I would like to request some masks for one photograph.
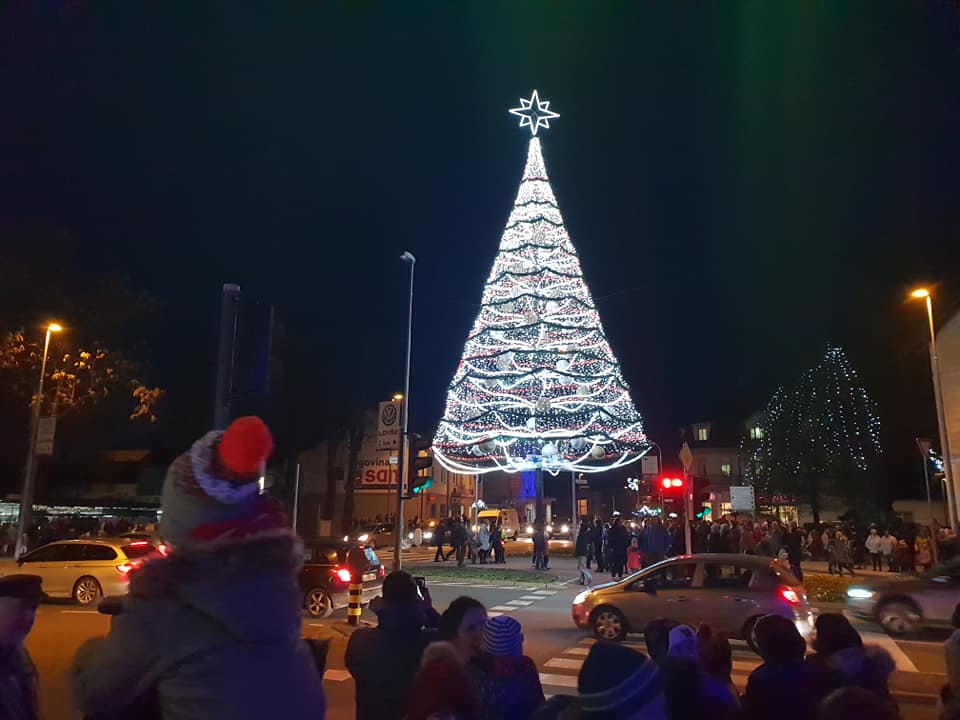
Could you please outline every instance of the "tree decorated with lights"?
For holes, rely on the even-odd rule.
[[[603,329],[595,304],[583,277],[577,253],[566,230],[546,172],[537,131],[557,116],[534,90],[530,100],[521,99],[521,107],[510,110],[531,133],[525,168],[516,200],[500,242],[499,250],[483,292],[480,311],[467,339],[461,361],[449,386],[445,411],[434,439],[435,459],[453,471],[475,473],[540,469],[556,474],[562,470],[598,472],[636,461],[648,447],[641,419]]]
[[[772,500],[794,497],[809,503],[816,523],[825,498],[832,496],[853,500],[863,497],[871,466],[881,451],[879,436],[880,425],[875,406],[841,348],[831,347],[817,366],[803,374],[791,392],[777,391],[768,404],[759,425],[763,434],[745,462],[745,476],[757,487],[759,496],[768,500],[763,504],[776,504]]]

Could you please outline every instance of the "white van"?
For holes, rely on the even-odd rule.
[[[495,525],[498,520],[501,524],[504,539],[511,539],[516,540],[520,533],[520,525],[517,511],[513,508],[488,508],[479,512],[477,522],[486,520],[489,526],[491,524]]]

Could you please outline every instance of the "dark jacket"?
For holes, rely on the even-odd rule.
[[[36,672],[29,655],[21,644],[8,648],[0,648],[0,718],[7,720],[38,720],[40,716]]]
[[[345,663],[356,684],[356,720],[399,720],[406,715],[411,691],[424,649],[434,636],[433,631],[422,629],[423,620],[414,608],[402,609],[385,607],[378,613],[379,625],[375,628],[357,630],[351,636],[346,649]]]
[[[576,556],[580,557],[587,556],[591,539],[589,531],[583,530],[577,536],[575,548],[575,552]]]
[[[537,668],[531,659],[525,656],[513,657],[496,657],[484,655],[468,664],[468,672],[475,687],[480,702],[481,716],[484,720],[500,720],[505,717],[514,720],[528,720],[544,701],[544,696]]]
[[[198,720],[211,718],[256,719],[271,717],[310,720],[325,715],[322,681],[310,650],[300,638],[303,597],[296,580],[302,557],[300,541],[287,529],[199,548],[175,550],[169,557],[152,560],[132,574],[122,612],[113,617],[109,635],[86,642],[77,652],[69,677],[79,710],[89,715],[114,714],[155,692],[165,720]]]
[[[671,542],[671,538],[667,529],[662,526],[656,526],[651,524],[644,527],[641,537],[641,547],[644,552],[656,554],[666,554],[670,547]]]
[[[466,544],[468,534],[466,526],[461,522],[456,522],[452,525],[450,542],[453,546],[458,547]]]
[[[802,534],[799,530],[793,530],[784,537],[784,545],[787,552],[788,560],[792,563],[797,563],[802,561],[803,557],[803,542],[804,538]]]
[[[611,529],[608,537],[608,541],[612,550],[616,553],[625,556],[626,550],[629,545],[630,539],[628,531],[622,526],[616,526]]]
[[[765,663],[756,668],[749,676],[745,692],[741,699],[744,720],[811,720],[816,719],[819,702],[826,696],[827,686],[821,673],[803,661],[781,663]]]

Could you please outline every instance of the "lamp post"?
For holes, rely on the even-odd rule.
[[[935,398],[941,448],[944,464],[947,492],[947,498],[951,529],[956,532],[958,528],[955,479],[953,473],[952,460],[945,420],[939,362],[931,294],[928,288],[917,288],[910,293],[911,298],[925,300],[927,313],[930,342],[931,372]]]
[[[404,382],[402,408],[402,427],[400,443],[398,482],[396,500],[394,563],[394,570],[400,570],[402,566],[401,553],[401,545],[403,534],[403,496],[408,466],[407,458],[409,451],[408,427],[410,394],[410,375],[413,311],[414,289],[414,274],[416,259],[410,252],[406,251],[399,258],[410,266],[407,334],[404,374]]]
[[[19,558],[23,549],[23,536],[27,530],[32,510],[36,472],[36,450],[37,438],[42,402],[46,367],[50,342],[52,333],[60,332],[63,328],[58,323],[49,323],[46,330],[40,373],[36,395],[34,396],[29,433],[28,448],[25,466],[18,521],[18,529],[14,557]]]

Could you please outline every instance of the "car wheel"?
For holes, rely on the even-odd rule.
[[[80,578],[76,583],[73,590],[73,597],[77,604],[83,606],[88,606],[97,602],[101,595],[101,589],[98,582],[95,578],[88,576]]]
[[[920,615],[914,607],[904,602],[890,602],[881,606],[877,613],[879,624],[891,635],[897,636],[910,635],[917,631],[920,626]]]
[[[592,619],[592,626],[594,635],[599,639],[610,641],[618,641],[624,639],[627,634],[627,624],[623,615],[616,609],[609,607],[602,607],[594,612]]]
[[[332,597],[322,589],[316,588],[310,590],[305,597],[305,609],[310,616],[316,618],[324,618],[328,617],[333,613],[334,605]]]
[[[749,618],[745,623],[742,629],[742,636],[752,651],[759,655],[760,651],[753,636],[753,631],[760,617],[760,616]]]

